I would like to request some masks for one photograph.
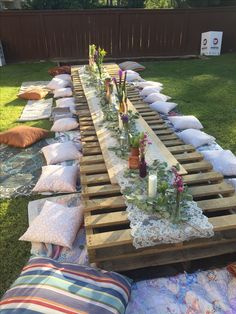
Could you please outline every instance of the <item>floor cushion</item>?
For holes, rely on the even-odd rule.
[[[158,101],[164,101],[164,102],[170,99],[171,97],[168,96],[158,92],[153,93],[150,94],[146,97],[144,99],[145,102],[152,103]]]
[[[144,97],[149,95],[153,93],[157,93],[161,91],[162,89],[162,87],[154,86],[146,86],[148,87],[144,87],[140,93],[140,95]]]
[[[48,71],[48,72],[51,76],[55,76],[61,74],[71,74],[71,67],[69,66],[57,66],[59,67],[50,68]]]
[[[59,192],[64,193],[62,192],[69,193],[76,192],[76,186],[78,174],[78,170],[77,166],[69,166],[53,165],[49,165],[47,166],[43,166],[42,169],[42,173],[36,185],[33,190],[33,192]]]
[[[209,135],[206,133],[196,129],[187,129],[179,133],[178,134],[179,138],[185,142],[185,144],[190,144],[194,146],[196,148],[202,146],[202,145],[211,144],[213,143],[215,139],[214,137]]]
[[[114,272],[102,271],[88,266],[66,263],[60,263],[48,258],[43,258],[35,257],[30,259],[28,263],[23,269],[20,275],[5,294],[0,304],[3,313],[32,313],[54,313],[53,310],[57,313],[101,314],[124,314],[128,302],[130,297],[131,285],[131,281],[126,277]]]
[[[77,149],[76,145],[73,142],[69,141],[68,142],[51,144],[42,148],[42,153],[43,153],[46,160],[48,166],[49,165],[59,163],[64,161],[71,160],[80,159],[81,155]]]
[[[126,61],[119,64],[120,69],[124,71],[127,70],[140,71],[145,70],[145,67],[142,65],[136,62],[132,61]]]
[[[175,129],[180,129],[178,130],[187,129],[202,129],[203,127],[200,121],[194,116],[190,115],[185,115],[187,116],[178,116],[168,117],[168,118],[173,125]]]
[[[76,119],[72,118],[62,118],[62,119],[55,121],[51,129],[51,131],[56,132],[63,132],[75,129],[77,128],[79,124],[78,123]]]
[[[176,103],[170,102],[157,101],[155,102],[151,104],[150,103],[150,108],[155,111],[165,114],[166,114],[170,113],[168,112],[174,109],[177,105]]]
[[[34,88],[28,89],[25,91],[18,94],[17,96],[22,99],[29,100],[38,100],[42,99],[48,94],[48,90],[38,87],[37,89],[36,87]]]
[[[46,200],[40,213],[32,222],[24,234],[20,238],[19,240],[24,241],[43,243],[58,245],[63,247],[72,248],[73,243],[75,239],[77,233],[83,221],[83,206],[73,207],[66,207],[60,204],[51,202]]]
[[[69,86],[68,88],[63,88],[55,89],[54,92],[54,98],[67,97],[71,97],[72,95],[72,90]]]
[[[47,88],[52,90],[64,88],[68,86],[69,85],[71,84],[66,80],[64,80],[54,77],[49,83],[47,86]]]
[[[27,126],[18,126],[13,128],[6,131],[0,133],[0,144],[4,144],[15,147],[24,148],[25,148],[44,138],[48,137],[49,133],[47,130],[40,128],[31,127]]]

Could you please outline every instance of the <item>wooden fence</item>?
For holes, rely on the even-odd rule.
[[[201,33],[209,30],[218,31],[224,31],[222,52],[236,51],[236,7],[193,9],[165,10],[121,9],[88,10],[38,11],[6,11],[0,13],[0,39],[2,40],[6,61],[11,62],[54,59],[87,59],[89,43],[99,44],[109,52],[108,56],[114,59],[119,58],[125,58],[167,56],[176,56],[192,54],[199,54]]]

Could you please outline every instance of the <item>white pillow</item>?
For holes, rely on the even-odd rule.
[[[153,93],[157,93],[161,91],[162,89],[162,87],[158,87],[148,86],[146,87],[144,87],[140,93],[141,96],[147,96]]]
[[[51,131],[56,132],[62,132],[72,130],[77,128],[79,124],[78,123],[75,118],[61,118],[63,119],[56,120],[53,125],[51,129]]]
[[[180,129],[178,130],[187,129],[198,129],[198,130],[203,128],[203,127],[199,120],[194,116],[190,115],[185,115],[187,116],[178,116],[168,117],[168,118],[173,125],[175,129]]]
[[[74,112],[76,104],[75,103],[75,98],[73,97],[68,97],[64,98],[61,98],[57,100],[56,101],[56,107],[69,107],[71,112]]]
[[[70,88],[58,88],[60,89],[55,89],[53,93],[54,93],[54,98],[64,97],[68,97],[72,96],[72,89]]]
[[[226,176],[236,176],[236,156],[229,150],[215,150],[213,151],[201,151],[201,152],[204,156],[205,159],[209,161],[212,165],[214,170],[221,173]]]
[[[136,87],[137,86],[138,88],[151,87],[149,86],[154,87],[162,87],[163,85],[163,84],[159,82],[149,81],[145,81],[141,82],[136,82],[134,83]]]
[[[73,160],[81,158],[79,157],[81,156],[74,143],[70,141],[67,142],[51,144],[42,148],[42,153],[43,153],[47,163],[47,165],[50,165],[58,163],[69,160]]]
[[[140,75],[136,72],[131,70],[127,70],[126,72],[127,74],[126,78],[128,82],[130,82],[136,80],[141,80],[141,79]]]
[[[186,144],[191,144],[196,148],[206,144],[211,144],[213,143],[215,139],[214,137],[207,134],[206,133],[199,130],[193,129],[187,129],[177,134]]]
[[[73,117],[73,113],[71,112],[67,113],[65,113],[59,114],[59,113],[54,115],[53,120],[54,122],[60,119],[67,118],[72,118]]]
[[[71,79],[71,75],[67,74],[61,74],[57,75],[53,78],[57,78],[65,81],[71,82],[72,80]]]
[[[51,165],[47,166],[43,166],[42,169],[42,173],[36,185],[33,190],[35,192],[64,192],[69,193],[76,192],[76,185],[78,173],[78,169],[77,166],[68,166],[54,165]]]
[[[169,112],[170,111],[176,107],[177,105],[176,103],[170,102],[157,101],[155,102],[151,104],[150,103],[150,108],[155,111],[165,114],[168,114]]]
[[[172,97],[170,97],[158,92],[154,93],[152,93],[147,96],[144,100],[145,102],[152,103],[158,101],[163,101],[165,102],[171,98]]]
[[[64,88],[68,86],[68,81],[63,80],[59,78],[55,78],[55,76],[49,83],[47,86],[47,88],[51,89],[52,90]]]
[[[83,209],[82,205],[77,207],[65,207],[62,205],[48,201],[46,201],[40,213],[32,222],[25,233],[21,236],[19,240],[24,241],[37,242],[48,243],[65,247],[72,249],[72,245],[75,239],[77,233],[83,221]]]

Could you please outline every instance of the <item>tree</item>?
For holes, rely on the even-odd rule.
[[[26,0],[24,3],[24,8],[29,9],[33,9],[37,10],[42,9],[82,9],[95,8],[99,6],[99,0]]]

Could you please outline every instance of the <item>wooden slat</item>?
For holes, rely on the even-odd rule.
[[[175,154],[174,155],[177,160],[181,163],[185,162],[198,161],[203,160],[203,155],[197,152],[193,152],[191,153]]]
[[[173,133],[174,134],[166,135],[160,135],[158,136],[161,141],[169,140],[178,139],[178,136],[177,135]]]
[[[167,129],[161,130],[157,130],[154,132],[157,136],[162,135],[172,134],[174,132],[168,128]]]
[[[100,164],[92,165],[81,165],[80,169],[80,173],[90,174],[95,173],[102,173],[107,171],[105,163],[98,163]]]
[[[194,173],[202,171],[207,171],[212,169],[212,165],[208,161],[202,160],[204,161],[195,162],[193,163],[183,164],[183,166],[188,173]]]
[[[99,233],[90,236],[88,240],[88,247],[93,249],[102,248],[113,246],[118,246],[128,244],[132,244],[132,237],[130,233],[130,229],[122,229],[124,230],[119,230],[107,232]],[[215,232],[234,229],[236,228],[236,214],[232,215],[229,215],[218,217],[209,218],[210,223],[212,223]]]
[[[205,197],[212,196],[220,194],[221,195],[226,195],[234,192],[234,188],[229,184],[225,183],[227,182],[221,182],[223,183],[209,185],[205,185],[199,186],[189,187],[189,191],[191,195],[195,198]]]
[[[83,148],[83,155],[86,156],[96,155],[101,153],[101,151],[100,147],[94,147],[89,148]]]
[[[116,196],[112,197],[99,199],[87,200],[85,204],[85,211],[94,211],[94,210],[110,208],[111,209],[115,208],[119,208],[126,207],[124,198],[122,197],[124,196]]]
[[[83,156],[80,161],[80,165],[85,165],[85,164],[89,165],[90,164],[95,164],[104,162],[103,155],[94,155],[92,156]]]
[[[174,154],[182,153],[187,152],[191,152],[195,151],[195,148],[191,145],[182,145],[178,146],[170,147],[168,148],[171,153]]]
[[[234,195],[230,197],[213,199],[200,201],[197,202],[198,206],[205,211],[214,212],[214,211],[227,210],[231,210],[229,209],[235,210],[236,208],[236,194],[234,194]]]
[[[178,145],[183,145],[184,144],[181,140],[177,139],[173,140],[165,141],[162,141],[163,143],[166,147],[170,147]]]
[[[85,196],[95,196],[110,195],[120,193],[120,186],[114,184],[112,185],[107,185],[95,186],[89,187],[87,188],[85,194],[83,191],[82,195]]]
[[[87,218],[85,221],[85,226],[94,227],[103,227],[110,226],[121,225],[127,223],[128,223],[127,212],[125,211],[121,211],[117,212],[114,212],[110,214],[109,213],[96,215],[92,215],[88,217]]]
[[[211,172],[203,173],[192,174],[188,175],[184,175],[183,178],[184,183],[188,185],[199,184],[199,183],[216,182],[221,181],[223,180],[223,176],[219,173],[212,171]]]
[[[102,173],[98,174],[86,175],[86,184],[88,185],[95,184],[110,183],[110,181],[108,173]]]

